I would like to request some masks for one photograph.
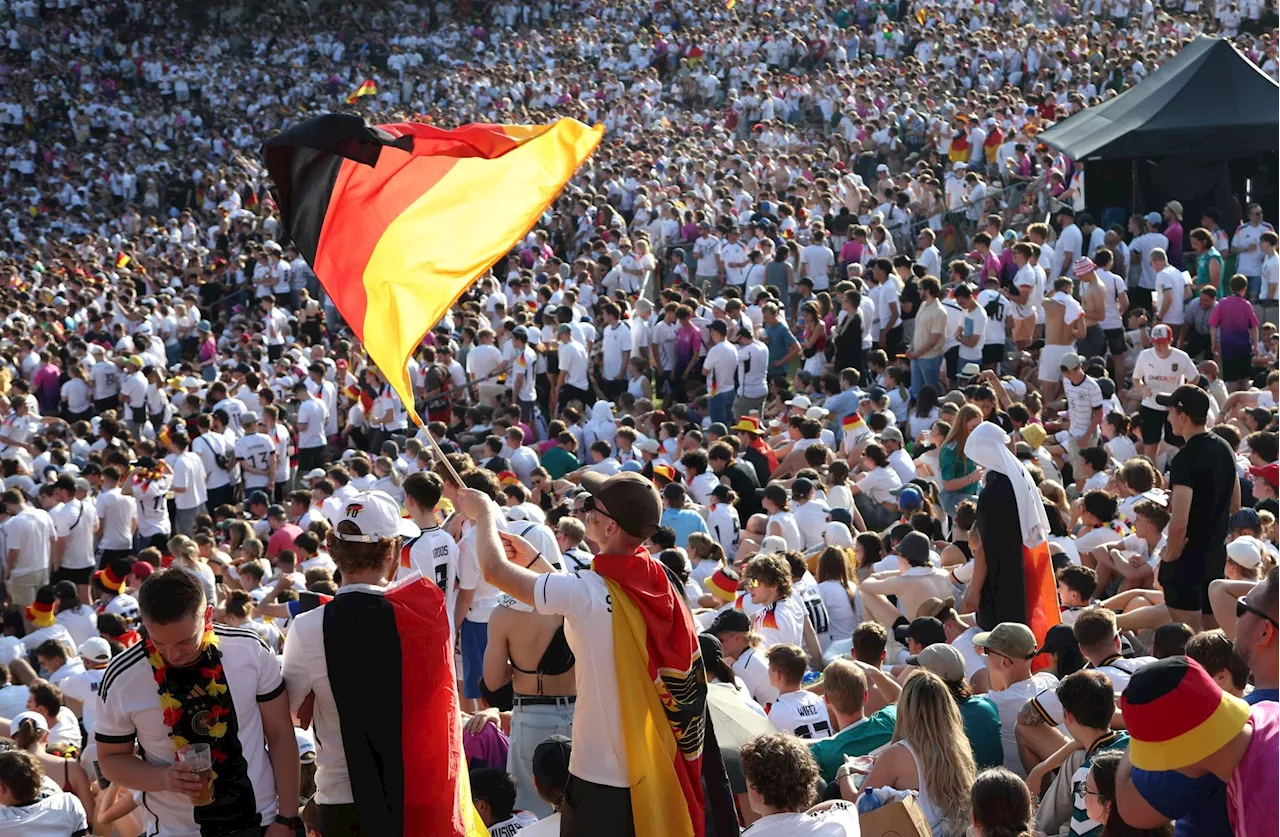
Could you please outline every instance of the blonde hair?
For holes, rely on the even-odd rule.
[[[1055,481],[1051,480],[1043,480],[1039,486],[1040,492],[1045,499],[1065,513],[1069,513],[1069,505],[1066,492],[1062,485]]]
[[[971,747],[964,730],[958,707],[945,682],[937,675],[927,670],[919,670],[908,679],[899,698],[893,741],[905,741],[911,745],[920,772],[919,785],[927,790],[936,810],[944,812],[948,833],[963,833],[971,821],[971,790],[976,778],[976,767]]]
[[[975,404],[967,403],[959,408],[955,419],[952,423],[952,427],[942,445],[945,446],[954,442],[956,446],[956,451],[966,463],[967,459],[964,455],[964,447],[971,432],[968,427],[969,422],[975,418],[982,419],[982,412]]]
[[[712,539],[710,535],[700,532],[690,533],[688,540],[688,547],[689,557],[701,560],[709,560],[714,563],[721,564],[725,563],[726,559],[723,547],[717,542]]]

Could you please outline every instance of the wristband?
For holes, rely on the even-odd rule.
[[[525,567],[526,569],[530,569],[534,563],[535,563],[542,557],[542,553],[538,552],[534,557]]]

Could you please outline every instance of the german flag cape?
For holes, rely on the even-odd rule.
[[[323,605],[323,636],[329,676],[340,721],[342,738],[357,815],[366,834],[394,837],[484,837],[487,832],[472,806],[461,739],[452,646],[443,591],[417,574],[382,594],[368,589],[345,590]]]
[[[305,121],[268,140],[263,148],[266,166],[273,180],[283,225],[344,318],[419,424],[406,365],[409,356],[462,293],[525,235],[600,141],[603,131],[567,118],[549,126],[471,124],[450,130],[420,123],[400,123],[373,127],[355,115],[325,114]]]
[[[707,805],[702,786],[704,753],[718,762],[719,752],[708,727],[706,679],[692,616],[681,601],[663,567],[641,548],[632,555],[606,554],[597,556],[591,568],[604,579],[612,595],[614,646],[620,704],[636,837],[705,837]],[[714,794],[719,783],[710,775],[708,784]],[[722,807],[716,804],[717,822]]]

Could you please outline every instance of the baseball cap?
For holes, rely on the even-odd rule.
[[[636,444],[636,448],[643,452],[654,453],[658,453],[660,449],[660,443],[655,439],[647,438],[640,441]]]
[[[1203,424],[1207,419],[1210,404],[1209,397],[1205,391],[1193,385],[1183,385],[1177,387],[1171,394],[1155,396],[1157,403],[1166,407],[1172,407],[1185,414],[1197,424]]]
[[[260,490],[256,490],[251,492],[246,496],[245,503],[246,508],[253,505],[270,505],[270,499],[266,493]]]
[[[421,533],[416,523],[401,516],[398,503],[389,495],[375,490],[357,493],[350,498],[345,505],[339,524],[334,531],[334,538],[345,542],[366,543],[376,543],[382,539],[400,536],[415,537]],[[341,523],[351,523],[357,527],[358,533],[343,533]]]
[[[1144,217],[1148,224],[1156,225],[1160,223],[1162,219],[1162,217],[1160,213],[1153,211],[1147,213]]]
[[[780,536],[771,535],[764,538],[761,542],[758,554],[763,555],[780,554],[786,552],[788,548],[786,540]]]
[[[903,433],[896,427],[892,426],[888,426],[878,434],[882,441],[893,441],[903,445],[904,442]]]
[[[1263,543],[1251,536],[1242,536],[1228,543],[1226,549],[1228,559],[1239,565],[1248,569],[1256,568],[1263,560]]]
[[[145,561],[136,561],[130,565],[130,573],[141,581],[147,579],[155,570],[154,566],[149,562]]]
[[[240,422],[242,426],[250,424],[255,424],[259,422],[259,417],[257,413],[252,411],[246,411],[240,414]]]
[[[1261,478],[1271,485],[1273,489],[1277,488],[1280,484],[1280,464],[1272,462],[1261,466],[1249,466],[1249,472],[1252,476]]]
[[[905,536],[898,545],[895,552],[905,558],[914,565],[928,564],[931,544],[927,536],[919,531],[912,531]]]
[[[572,747],[571,739],[563,735],[556,734],[548,737],[536,746],[532,760],[532,775],[539,786],[550,789],[562,789],[567,785]]]
[[[725,436],[728,432],[728,428],[724,423],[718,422],[714,422],[708,426],[706,430],[707,433],[713,433],[719,436]]]
[[[298,748],[300,760],[307,763],[314,762],[316,755],[316,746],[314,736],[310,731],[295,727],[295,736]]]
[[[1067,352],[1062,357],[1059,364],[1062,369],[1067,370],[1073,370],[1079,368],[1083,362],[1079,354],[1072,352]]]
[[[1173,338],[1173,334],[1170,326],[1166,324],[1158,324],[1152,328],[1151,337],[1154,342],[1172,342]]]
[[[897,494],[899,508],[904,511],[915,510],[921,508],[923,498],[919,489],[912,485],[901,486]]]
[[[931,671],[948,681],[958,681],[964,678],[965,672],[965,662],[959,651],[949,644],[944,642],[927,645],[918,655],[911,655],[906,658],[907,665],[918,665]]]
[[[1229,529],[1256,528],[1260,526],[1260,519],[1256,510],[1252,508],[1243,508],[1229,516]]]
[[[707,633],[718,634],[732,632],[748,632],[751,627],[750,619],[743,610],[728,609],[718,613],[706,630]]]
[[[936,618],[945,623],[950,618],[954,618],[954,614],[948,613],[955,610],[956,600],[954,596],[949,596],[945,598],[930,597],[921,602],[917,608],[917,616],[930,616]],[[944,620],[944,616],[949,617]]]
[[[803,395],[798,395],[783,403],[788,406],[806,410],[813,405],[808,397]]]
[[[794,480],[792,484],[792,493],[795,498],[807,497],[813,494],[814,489],[814,485],[812,481],[803,477]]]
[[[1060,623],[1049,628],[1045,637],[1044,644],[1036,651],[1037,655],[1049,653],[1058,653],[1079,648],[1073,630],[1070,625]]]
[[[1029,659],[1035,655],[1037,646],[1035,635],[1027,625],[1010,622],[1004,622],[997,625],[993,630],[976,634],[973,639],[974,645],[1013,659]]]
[[[31,720],[40,731],[47,732],[49,731],[48,723],[44,716],[36,712],[30,711],[25,711],[18,714],[11,720],[9,730],[11,737],[16,735],[21,725],[24,720]]]
[[[1226,745],[1246,726],[1250,716],[1250,707],[1242,700],[1224,692],[1199,663],[1184,656],[1174,656],[1150,663],[1135,672],[1121,696],[1121,711],[1130,734],[1129,757],[1135,768],[1152,771],[1179,770],[1201,761]]]
[[[648,538],[658,527],[662,511],[662,504],[654,484],[637,473],[623,472],[609,477],[596,473],[589,473],[582,475],[580,486],[604,505],[603,513],[617,522],[622,529],[634,537]]]
[[[523,342],[528,342],[529,336],[527,328],[523,326],[517,326],[512,332],[512,337],[520,340]]]
[[[303,480],[308,481],[322,479],[327,476],[327,472],[322,468],[317,467],[309,471],[304,475]]]
[[[101,637],[89,637],[78,647],[78,654],[84,660],[96,663],[105,663],[111,659],[112,653],[109,643]]]
[[[921,645],[926,646],[936,643],[946,643],[945,630],[941,621],[934,617],[927,617],[919,616],[909,624],[899,624],[895,626],[894,633],[899,642],[905,644],[908,639],[913,639]]]

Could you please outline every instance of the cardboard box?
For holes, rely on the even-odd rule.
[[[933,833],[926,818],[914,797],[889,804],[859,817],[862,837],[933,837]]]

